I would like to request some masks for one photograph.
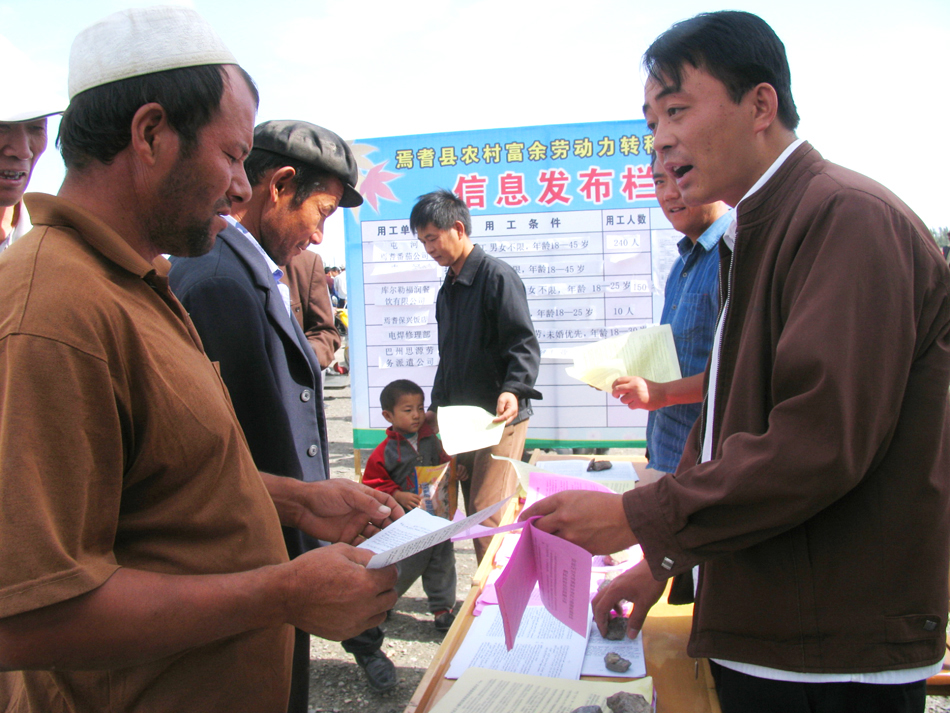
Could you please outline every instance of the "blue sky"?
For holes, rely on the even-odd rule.
[[[900,3],[803,0],[797,3],[740,1],[725,7],[696,2],[638,3],[627,0],[404,0],[286,0],[278,3],[211,0],[195,0],[186,3],[205,15],[259,85],[262,97],[259,119],[304,119],[330,128],[348,139],[479,129],[639,118],[642,99],[641,55],[654,37],[673,23],[699,12],[727,8],[754,11],[768,21],[785,43],[791,65],[794,95],[802,118],[799,135],[808,139],[828,158],[877,179],[903,198],[931,226],[950,226],[950,182],[944,172],[950,163],[950,4],[944,0],[906,0]],[[23,0],[0,2],[0,35],[39,65],[50,86],[65,99],[69,46],[77,31],[115,10],[141,3],[112,0]],[[62,163],[52,148],[41,161],[30,188],[55,193],[62,176]],[[322,252],[330,262],[343,260],[342,220],[332,220]]]

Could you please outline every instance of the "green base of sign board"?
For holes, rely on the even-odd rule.
[[[530,439],[526,439],[526,450],[539,448],[646,448],[646,442],[642,440],[634,441],[612,441],[556,440]],[[373,449],[385,439],[385,431],[378,429],[353,429],[353,435],[354,449]]]

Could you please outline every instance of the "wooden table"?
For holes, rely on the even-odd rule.
[[[657,713],[721,713],[707,661],[689,657],[685,651],[691,627],[692,606],[671,606],[665,603],[665,596],[652,609],[643,630],[647,674],[652,676],[657,693]],[[406,713],[428,713],[439,699],[450,689],[454,682],[443,677],[474,620],[472,613],[476,600],[491,572],[494,556],[503,538],[496,535],[473,578],[470,590],[452,626],[406,708]],[[545,460],[588,459],[592,456],[560,456],[536,451],[531,460],[532,465]],[[631,461],[642,478],[646,462],[643,457],[619,456],[602,457],[617,461]],[[513,503],[506,512],[504,522],[513,521],[518,506]],[[630,679],[584,677],[585,680],[622,681]]]

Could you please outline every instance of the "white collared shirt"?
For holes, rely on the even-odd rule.
[[[273,275],[283,302],[289,316],[293,318],[291,306],[289,287],[279,279],[284,275],[282,271],[270,257],[257,240],[242,224],[229,215],[223,216],[228,223],[237,229],[247,238],[263,258],[269,270]]]

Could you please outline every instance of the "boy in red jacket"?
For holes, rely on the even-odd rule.
[[[387,385],[379,396],[384,418],[392,425],[387,429],[387,437],[373,452],[367,462],[362,481],[365,485],[390,494],[406,511],[420,505],[421,497],[414,490],[417,466],[435,466],[449,461],[436,434],[426,422],[423,391],[416,383],[405,379],[394,381]],[[430,610],[433,614],[435,628],[442,632],[448,631],[454,620],[453,608],[456,600],[456,574],[454,548],[451,541],[445,541],[399,562],[399,576],[396,588],[401,597],[421,574]]]

